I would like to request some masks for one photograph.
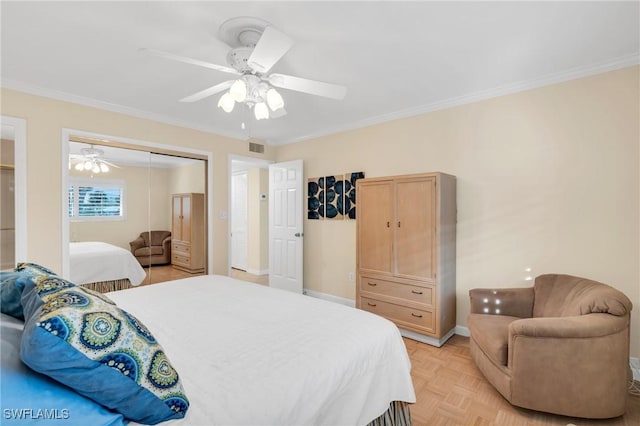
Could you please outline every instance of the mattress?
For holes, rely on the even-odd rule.
[[[370,313],[342,305],[221,276],[206,275],[125,290],[108,294],[120,307],[133,314],[147,326],[162,345],[171,362],[178,372],[191,404],[184,419],[170,421],[162,424],[199,425],[214,424],[237,425],[259,424],[282,425],[322,424],[331,425],[365,425],[385,412],[392,401],[416,402],[410,374],[410,361],[397,327],[388,320]]]
[[[116,280],[129,279],[132,285],[136,286],[143,282],[146,277],[146,273],[134,256],[128,250],[103,242],[75,242],[70,244],[70,281],[80,285],[84,284]]]

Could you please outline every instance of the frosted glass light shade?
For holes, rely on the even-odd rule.
[[[230,95],[234,101],[238,102],[242,102],[246,99],[247,91],[247,86],[244,80],[238,78],[232,85],[229,90]]]
[[[80,162],[81,163],[78,163],[74,166],[75,170],[80,171],[84,170],[84,164]]]
[[[266,96],[268,105],[271,110],[274,111],[284,107],[284,102],[282,96],[273,88],[271,88],[267,91]]]
[[[91,170],[93,166],[93,163],[90,161],[86,161],[83,166],[85,170]]]
[[[105,173],[109,171],[109,167],[105,164],[104,163],[100,163],[100,168],[101,172]]]
[[[256,120],[267,119],[269,118],[269,114],[267,106],[264,102],[259,102],[261,103],[257,103],[254,107],[254,112]]]
[[[225,112],[229,113],[233,110],[235,103],[233,98],[232,97],[229,92],[225,92],[220,98],[218,103],[218,107],[222,108]]]

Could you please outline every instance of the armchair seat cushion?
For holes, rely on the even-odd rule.
[[[152,230],[154,231],[141,233],[135,240],[130,242],[131,251],[142,266],[165,264],[171,263],[171,231]]]
[[[494,315],[476,314],[470,314],[468,318],[468,327],[470,332],[474,337],[486,356],[490,358],[496,365],[507,366],[508,358],[509,326],[513,321],[522,319],[518,317]]]
[[[142,256],[159,255],[163,255],[164,251],[162,246],[151,246],[149,247],[143,247],[139,249],[136,250],[134,254],[136,256]]]

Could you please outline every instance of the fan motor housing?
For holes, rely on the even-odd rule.
[[[242,73],[252,72],[251,68],[248,66],[247,62],[253,51],[253,47],[238,47],[229,51],[227,55],[227,63],[239,72]]]

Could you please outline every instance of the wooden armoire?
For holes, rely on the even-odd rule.
[[[456,323],[456,176],[439,173],[420,174],[362,179],[357,181],[357,272],[356,307],[386,317],[397,325],[404,336],[440,347],[453,334]]]
[[[171,247],[172,251],[171,256],[173,267],[187,272],[194,273],[204,272],[205,268],[205,215],[204,194],[199,193],[172,194],[172,243]]]

